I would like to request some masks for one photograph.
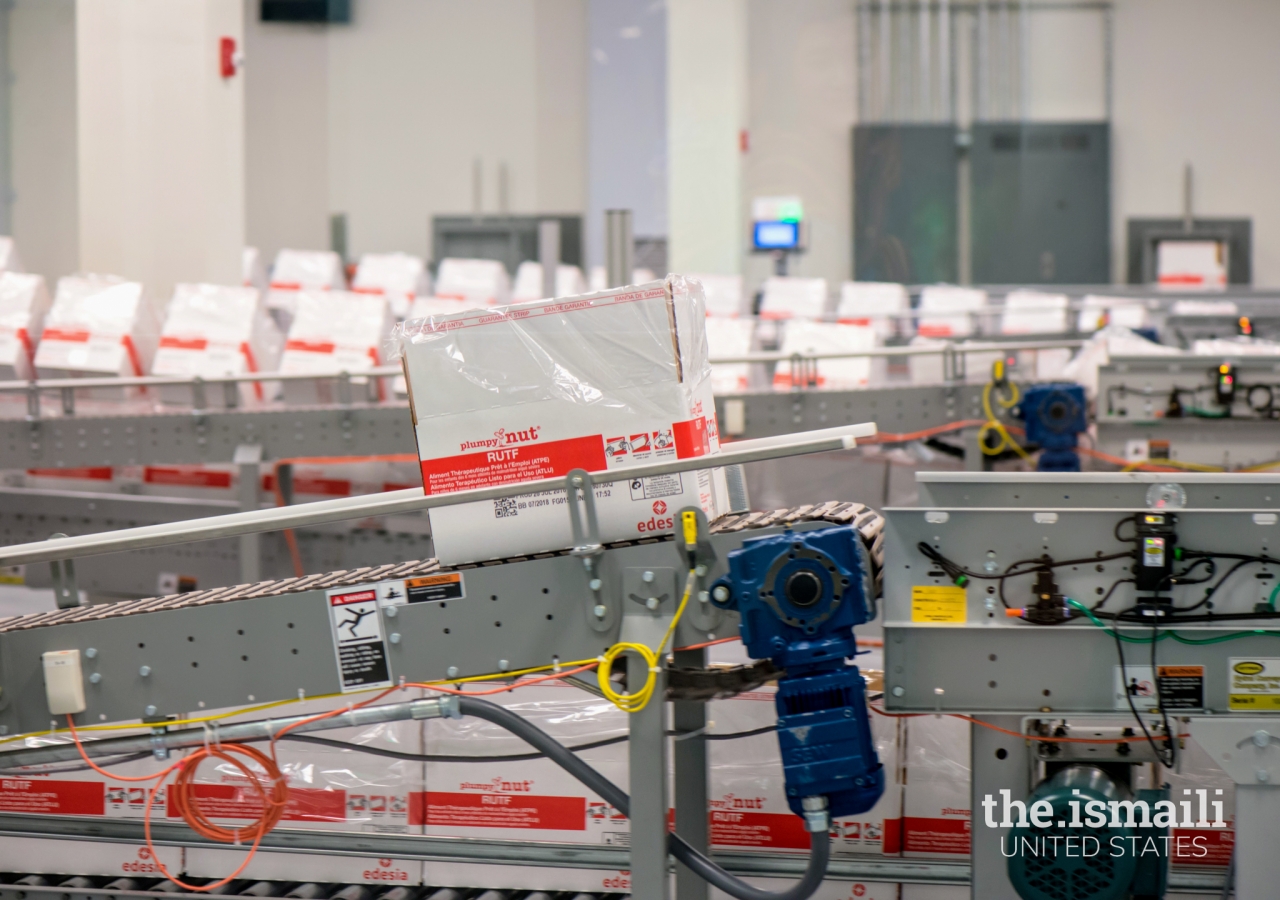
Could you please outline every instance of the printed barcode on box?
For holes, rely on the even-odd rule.
[[[518,511],[518,506],[516,498],[499,498],[494,500],[494,512],[495,518],[505,518],[517,516]]]

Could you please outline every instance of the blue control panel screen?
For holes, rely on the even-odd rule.
[[[754,222],[754,230],[753,239],[755,250],[793,250],[798,249],[800,236],[799,229],[799,223],[782,221]]]

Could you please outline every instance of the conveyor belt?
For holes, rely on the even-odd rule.
[[[99,621],[153,612],[199,607],[239,600],[260,598],[414,577],[437,572],[483,568],[568,555],[570,550],[448,567],[441,567],[436,559],[405,562],[239,585],[137,600],[29,614],[0,620],[0,633],[24,631],[46,626]],[[782,525],[820,521],[841,525],[853,524],[863,536],[875,564],[877,589],[883,560],[883,517],[860,502],[829,501],[786,509],[722,516],[711,524],[712,534],[736,533]],[[605,545],[609,549],[671,541],[670,535],[635,541],[626,541]]]

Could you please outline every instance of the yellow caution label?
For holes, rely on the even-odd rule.
[[[1229,710],[1280,711],[1280,658],[1262,658],[1230,658],[1228,676],[1229,681],[1228,706]]]
[[[918,623],[931,623],[946,624],[965,623],[967,619],[967,593],[964,587],[952,585],[918,585],[912,587],[912,621]]]

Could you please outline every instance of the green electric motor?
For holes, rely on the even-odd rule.
[[[1070,765],[1041,783],[1027,800],[1028,821],[1002,838],[1002,854],[1006,857],[1010,881],[1023,900],[1152,900],[1164,897],[1167,875],[1167,829],[1153,827],[1140,813],[1144,805],[1153,815],[1156,801],[1169,799],[1167,789],[1139,790],[1134,798],[1099,766]],[[1131,818],[1130,799],[1137,801]]]

